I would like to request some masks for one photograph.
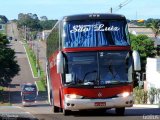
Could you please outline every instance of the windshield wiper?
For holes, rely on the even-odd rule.
[[[87,81],[89,82],[84,82],[84,85],[94,85],[95,82],[91,81]]]
[[[86,84],[84,83],[88,84],[86,83],[93,84],[95,83],[97,79],[97,75],[96,74],[95,80],[88,80],[85,82],[85,79],[89,74],[96,73],[98,72],[95,70],[93,71],[88,72],[84,75],[83,82],[84,84]]]
[[[129,81],[106,81],[106,84],[114,84],[127,83],[132,83]]]

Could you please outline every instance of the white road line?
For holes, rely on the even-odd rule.
[[[31,116],[33,117],[31,118],[37,118],[29,112],[24,112],[30,115]]]
[[[36,81],[35,80],[35,84],[39,92],[39,89]]]
[[[33,78],[37,78],[39,77],[35,77],[33,73],[33,72],[29,58],[25,47],[23,44],[23,47],[25,51],[28,61],[32,74]]]

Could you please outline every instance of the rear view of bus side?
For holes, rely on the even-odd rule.
[[[49,96],[51,103],[53,103],[53,108],[54,112],[59,112],[63,111],[65,115],[69,114],[73,111],[82,110],[97,110],[95,109],[103,110],[111,108],[115,108],[116,113],[119,115],[123,115],[125,111],[125,107],[131,107],[134,101],[133,98],[133,73],[140,70],[140,60],[139,55],[137,51],[132,51],[131,49],[128,30],[126,19],[123,15],[109,14],[84,14],[78,15],[66,16],[55,25],[52,30],[47,40],[47,70],[48,76],[47,76],[51,90]]]

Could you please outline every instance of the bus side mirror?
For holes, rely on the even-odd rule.
[[[57,69],[57,73],[61,74],[64,73],[64,57],[62,52],[60,50],[59,53],[57,55],[56,61]]]
[[[133,58],[134,66],[134,71],[140,71],[141,69],[140,55],[139,55],[138,51],[134,50],[132,54]]]

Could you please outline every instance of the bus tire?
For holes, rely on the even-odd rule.
[[[66,116],[71,114],[71,111],[69,110],[63,110],[63,114]]]
[[[59,107],[55,106],[53,108],[54,113],[58,113],[59,111]]]
[[[115,108],[115,111],[117,115],[122,116],[124,115],[125,111],[125,107],[120,107],[122,108]]]
[[[53,97],[52,92],[50,92],[50,96],[49,97],[50,101],[50,105],[53,106],[53,100],[54,102],[52,95]]]

